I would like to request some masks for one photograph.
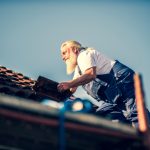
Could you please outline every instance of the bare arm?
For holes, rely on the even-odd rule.
[[[63,82],[58,85],[58,90],[62,91],[65,90],[72,88],[79,87],[77,86],[83,85],[88,83],[94,79],[96,78],[96,67],[92,67],[88,69],[87,69],[84,74],[77,78],[73,80],[67,82]]]
[[[92,67],[92,68],[87,69],[84,74],[79,77],[75,79],[70,81],[70,85],[71,87],[75,87],[89,83],[91,81],[96,78],[96,67]]]

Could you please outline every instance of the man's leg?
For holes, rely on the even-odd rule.
[[[127,124],[129,123],[123,114],[123,112],[119,110],[116,104],[112,104],[108,103],[105,102],[101,107],[97,108],[97,109],[95,113],[97,115],[113,121],[114,122],[118,122],[127,123]]]
[[[126,116],[127,120],[128,120],[133,123],[131,124],[136,127],[138,127],[138,122],[137,111],[136,107],[135,100],[134,98],[130,98],[130,100],[129,98],[125,104],[126,108]]]

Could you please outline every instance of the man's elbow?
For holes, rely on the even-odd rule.
[[[91,77],[92,81],[93,80],[96,78],[96,74],[92,74]]]
[[[92,80],[96,78],[96,67],[93,67],[87,70],[86,71],[86,72],[90,80],[91,79]]]
[[[96,78],[96,74],[90,73],[92,74],[87,74],[87,75],[90,80],[94,80]]]

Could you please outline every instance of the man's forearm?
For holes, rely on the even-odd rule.
[[[75,87],[86,84],[93,80],[95,77],[91,75],[87,74],[83,74],[85,75],[82,75],[78,78],[70,81],[70,85],[71,87]]]

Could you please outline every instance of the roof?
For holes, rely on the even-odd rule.
[[[34,80],[28,77],[23,75],[22,73],[18,73],[3,66],[0,66],[0,93],[3,93],[11,95],[17,96],[28,99],[30,100],[30,99],[38,101],[42,101],[44,99],[51,99],[57,101],[63,101],[68,97],[72,95],[72,93],[68,91],[62,92],[60,93],[57,89],[58,82],[51,80],[41,76],[36,80]]]
[[[58,150],[58,147],[62,146],[64,148],[74,150],[93,150],[97,149],[101,150],[106,149],[121,149],[125,150],[130,149],[145,149],[142,139],[138,132],[135,128],[122,124],[118,123],[114,123],[109,120],[92,115],[88,114],[80,113],[74,113],[66,111],[64,113],[60,110],[49,106],[45,106],[41,104],[34,101],[28,101],[28,100],[4,95],[0,95],[0,146],[2,147],[30,150],[30,149],[43,150],[50,150],[48,149]]]
[[[43,99],[50,99],[54,100],[58,102],[63,101],[68,97],[72,95],[69,91],[63,92],[65,93],[60,93],[57,89],[58,82],[51,80],[41,76],[36,80],[34,80],[20,73],[15,72],[3,66],[0,66],[0,149],[21,149],[28,150],[37,149],[35,150],[62,149],[80,150],[111,149],[120,149],[124,150],[133,149],[146,149],[145,142],[145,135],[138,130],[134,128],[118,122],[113,122],[97,116],[90,114],[69,112],[69,111],[48,106],[45,106],[40,103]]]

